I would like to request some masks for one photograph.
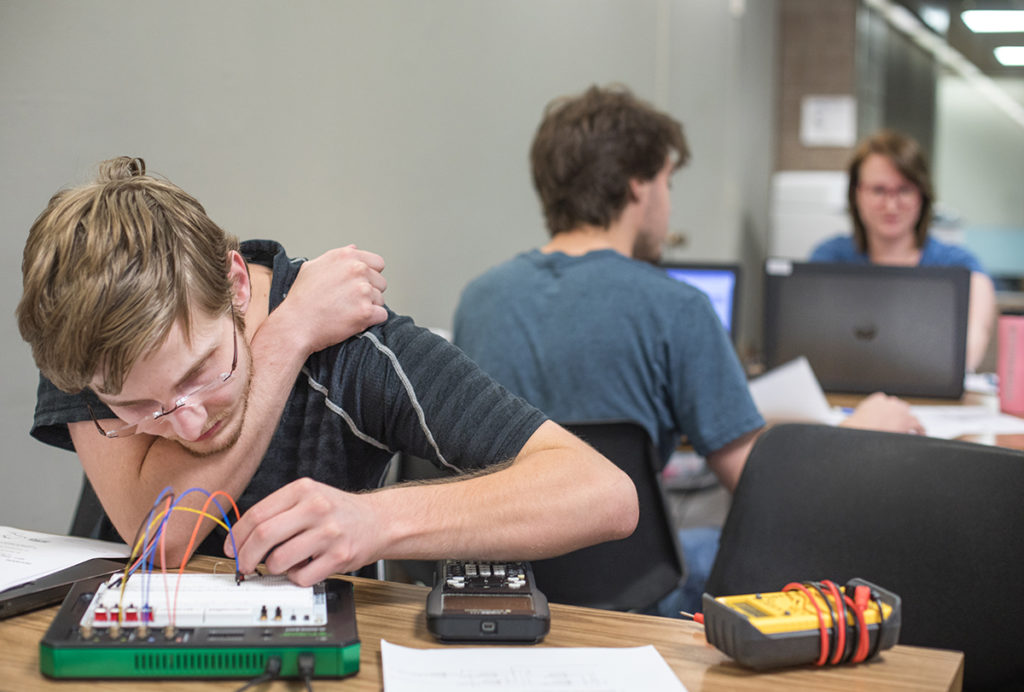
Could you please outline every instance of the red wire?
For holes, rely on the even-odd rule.
[[[855,588],[854,600],[845,595],[845,600],[854,612],[858,626],[858,641],[857,648],[850,662],[853,663],[858,663],[866,659],[869,649],[869,635],[865,618],[865,613],[870,595],[870,591],[867,586],[859,585]]]
[[[845,653],[846,645],[846,629],[847,625],[845,615],[842,608],[843,596],[836,584],[830,580],[822,580],[822,585],[826,587],[833,598],[835,604],[836,618],[837,643],[836,650],[829,662],[834,665],[839,663]]]
[[[809,590],[803,584],[792,582],[783,587],[783,591],[790,591],[795,589],[801,591],[806,597],[815,610],[818,618],[821,649],[819,657],[814,665],[823,666],[828,656],[829,644],[829,637],[825,622],[824,614]]]

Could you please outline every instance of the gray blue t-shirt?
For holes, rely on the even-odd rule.
[[[963,266],[972,271],[984,273],[981,263],[970,251],[963,247],[944,243],[928,235],[923,246],[919,266]],[[869,264],[870,260],[867,254],[859,251],[852,236],[843,235],[833,237],[820,243],[811,253],[809,261],[851,264]]]
[[[744,373],[729,340],[707,297],[697,289],[670,278],[657,268],[610,250],[594,251],[579,257],[530,250],[488,271],[465,288],[455,315],[454,336],[455,343],[497,380],[559,422],[631,419],[646,427],[665,462],[685,434],[698,453],[705,456],[764,424],[749,394]]]

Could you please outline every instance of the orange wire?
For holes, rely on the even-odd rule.
[[[188,560],[194,549],[196,540],[201,524],[207,513],[209,506],[219,494],[226,497],[230,502],[236,516],[236,522],[240,517],[240,513],[234,499],[227,493],[221,490],[217,490],[209,494],[198,517],[178,570],[178,575],[175,586],[174,593],[174,608],[172,612],[172,626],[176,617],[176,609],[178,593],[180,585],[180,581]]]

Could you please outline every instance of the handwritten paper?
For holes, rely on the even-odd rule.
[[[496,647],[463,647],[439,649],[417,649],[396,645],[381,639],[383,686],[385,692],[537,692],[632,692],[639,689],[648,692],[687,692],[685,688],[654,646],[622,648]]]

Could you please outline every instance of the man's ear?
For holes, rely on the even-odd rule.
[[[645,203],[651,186],[651,181],[644,181],[638,178],[631,178],[629,181],[629,203]]]
[[[232,304],[237,311],[244,315],[249,307],[252,289],[248,266],[238,251],[231,250],[229,254],[229,261],[228,278],[232,286]]]

